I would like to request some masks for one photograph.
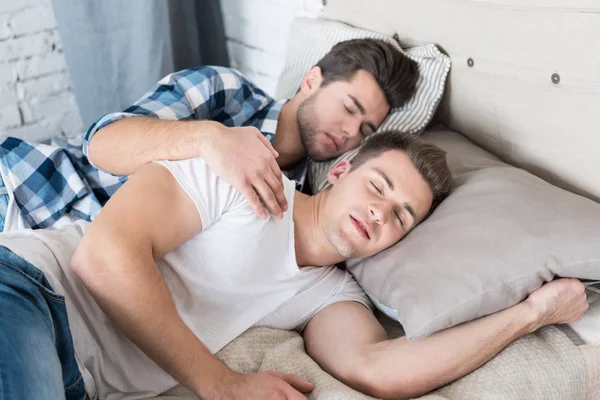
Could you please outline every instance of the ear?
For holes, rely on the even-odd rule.
[[[351,168],[351,163],[347,160],[342,160],[337,163],[329,172],[327,178],[328,176],[328,182],[333,185],[337,183],[349,173]]]
[[[319,89],[321,85],[323,80],[321,68],[317,66],[313,66],[305,75],[300,85],[300,91],[305,97],[309,97],[311,95]]]

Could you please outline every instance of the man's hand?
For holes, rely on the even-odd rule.
[[[274,371],[268,371],[254,374],[239,374],[235,373],[220,387],[224,392],[217,398],[220,400],[261,400],[265,399],[274,400],[304,400],[307,398],[301,393],[306,393],[310,392],[314,389],[314,385],[292,374],[285,374]]]
[[[281,171],[275,159],[278,155],[267,138],[263,136],[259,130],[253,127],[237,127],[229,128],[219,124],[213,124],[215,130],[206,135],[200,150],[200,156],[215,173],[243,194],[256,214],[263,219],[268,218],[264,206],[268,209],[271,214],[281,219],[288,206],[284,191]]]
[[[524,303],[529,305],[535,313],[538,327],[554,324],[572,323],[580,320],[589,306],[586,300],[585,287],[579,280],[571,278],[563,278],[549,282],[530,294]]]

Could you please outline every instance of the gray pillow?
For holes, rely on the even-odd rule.
[[[509,166],[457,133],[439,128],[425,133],[424,137],[448,152],[448,162],[455,180],[453,192],[430,217],[400,242],[380,254],[364,260],[350,260],[348,268],[379,309],[402,324],[409,339],[421,338],[443,329],[499,311],[521,302],[534,290],[557,276],[600,280],[600,204],[552,185],[521,169]]]

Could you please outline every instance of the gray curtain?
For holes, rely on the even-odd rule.
[[[219,0],[52,0],[58,27],[77,102],[85,128],[106,113],[123,110],[139,98],[161,78],[171,72],[200,65],[229,65],[222,17]]]

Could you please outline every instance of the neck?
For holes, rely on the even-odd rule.
[[[273,146],[278,153],[277,163],[281,168],[285,169],[305,157],[306,151],[300,137],[297,121],[297,114],[300,103],[297,95],[283,105],[278,120]]]
[[[326,236],[323,227],[321,211],[329,191],[323,191],[314,196],[309,196],[296,191],[294,199],[293,214],[295,243],[296,259],[298,266],[326,266],[335,264],[343,261],[331,245]]]

